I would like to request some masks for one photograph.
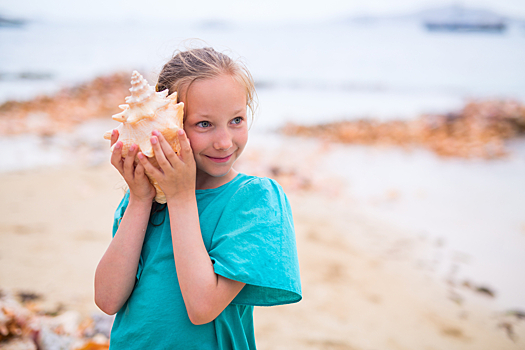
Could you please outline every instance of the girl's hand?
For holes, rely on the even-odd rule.
[[[118,141],[118,130],[113,130],[111,138],[111,145],[115,144],[115,145],[111,158],[111,163],[120,173],[126,182],[130,190],[130,198],[146,202],[151,202],[155,196],[156,192],[145,174],[145,170],[140,162],[135,165],[134,161],[139,149],[139,148],[135,143],[131,146],[125,159],[122,158],[122,142]]]
[[[152,132],[151,142],[155,155],[157,161],[161,169],[154,168],[146,157],[141,153],[137,154],[142,165],[155,179],[165,194],[168,201],[172,198],[178,198],[185,199],[190,198],[195,195],[196,167],[195,162],[190,144],[184,130],[180,129],[177,134],[181,147],[180,156],[178,156],[160,132],[156,131]]]

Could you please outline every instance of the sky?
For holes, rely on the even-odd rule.
[[[470,7],[491,9],[503,15],[525,17],[525,0],[365,0],[322,0],[192,0],[186,1],[172,0],[20,0],[0,0],[0,15],[32,19],[67,20],[134,20],[142,18],[146,20],[223,20],[246,21],[324,20],[349,16],[405,14],[425,8],[445,6],[452,4],[459,4]]]

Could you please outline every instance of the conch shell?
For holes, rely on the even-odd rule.
[[[148,83],[139,72],[134,71],[131,78],[131,96],[125,97],[126,104],[119,106],[123,111],[111,117],[115,120],[121,122],[117,129],[119,133],[119,141],[123,142],[122,157],[126,158],[131,144],[137,144],[143,154],[147,156],[152,164],[158,168],[158,163],[155,158],[153,149],[150,140],[153,130],[158,130],[165,138],[175,152],[179,153],[180,145],[178,140],[177,131],[183,127],[183,112],[184,106],[183,102],[177,103],[177,93],[175,92],[168,96],[168,89],[158,93]],[[166,198],[161,188],[151,175],[145,172],[156,191],[155,201],[159,203],[166,203]],[[110,140],[112,131],[104,133],[104,138]],[[135,159],[136,164],[139,159]]]

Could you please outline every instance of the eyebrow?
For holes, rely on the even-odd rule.
[[[244,107],[242,108],[241,108],[235,111],[234,114],[238,114],[243,112],[247,110],[245,109],[248,107]]]

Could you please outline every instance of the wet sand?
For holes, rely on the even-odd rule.
[[[336,187],[321,188],[317,179],[304,179],[298,174],[283,174],[261,161],[255,150],[245,153],[246,161],[238,166],[244,171],[252,170],[257,174],[272,171],[287,190],[294,213],[303,288],[303,301],[294,305],[256,309],[256,336],[260,349],[471,349],[519,349],[525,347],[525,322],[506,318],[492,308],[490,298],[480,293],[471,293],[461,302],[454,298],[453,291],[447,283],[424,269],[417,253],[429,248],[427,242],[365,215],[352,200],[337,194]],[[93,277],[96,266],[110,240],[113,212],[122,196],[124,183],[117,172],[105,163],[91,167],[74,162],[59,167],[6,173],[0,175],[0,288],[16,291],[32,291],[43,295],[42,308],[53,309],[62,303],[66,309],[78,310],[85,316],[98,311],[93,302]],[[503,326],[503,322],[513,322],[514,341]]]

